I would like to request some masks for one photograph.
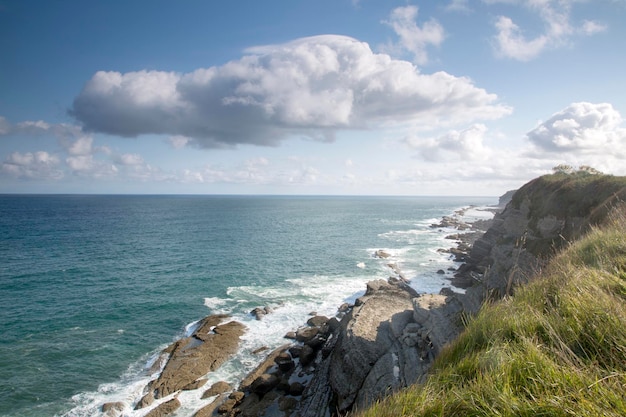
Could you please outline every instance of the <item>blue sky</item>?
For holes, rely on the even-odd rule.
[[[357,0],[277,1],[79,1],[0,0],[0,193],[170,193],[429,195],[498,195],[546,172],[558,164],[589,165],[609,174],[626,175],[626,46],[626,0],[500,0],[392,1]]]

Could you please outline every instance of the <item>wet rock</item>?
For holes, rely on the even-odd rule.
[[[376,251],[375,250],[374,257],[379,258],[385,259],[391,257],[391,254],[390,254],[385,251],[381,249],[380,249]]]
[[[194,382],[199,378],[216,369],[237,351],[240,337],[246,328],[240,323],[233,321],[221,324],[228,316],[222,315],[214,315],[207,317],[201,321],[197,329],[191,337],[186,337],[176,342],[171,350],[171,355],[160,375],[151,386],[155,394],[155,398],[162,398],[175,392]]]
[[[321,316],[317,315],[315,316],[310,318],[307,322],[308,325],[314,327],[320,327],[325,325],[329,320],[329,318],[325,316]]]
[[[171,415],[179,408],[180,408],[181,404],[177,397],[173,399],[168,401],[161,404],[151,411],[144,416],[146,417],[165,417]]]
[[[314,337],[319,333],[319,328],[315,327],[304,327],[299,329],[298,329],[296,333],[296,340],[300,342],[305,342],[312,339]]]
[[[220,381],[215,383],[212,386],[204,392],[201,398],[203,399],[218,395],[232,390],[232,388],[229,384],[224,381]]]
[[[311,347],[307,345],[304,345],[301,352],[299,356],[300,362],[302,366],[307,366],[312,363],[315,359],[316,355],[316,351]]]
[[[279,354],[274,360],[280,370],[284,373],[289,371],[295,367],[295,365],[292,359],[290,354],[286,352],[282,352],[284,353]]]
[[[126,406],[125,403],[121,402],[110,402],[102,405],[101,410],[105,415],[107,417],[115,417],[120,416],[122,412]]]
[[[238,403],[235,399],[228,398],[221,404],[217,407],[217,410],[218,414],[227,414],[231,413]]]
[[[149,390],[149,392],[142,397],[140,401],[136,404],[135,409],[136,410],[138,410],[149,406],[153,403],[155,399],[154,397],[153,390]]]
[[[264,374],[268,373],[270,369],[275,365],[275,360],[278,356],[287,351],[291,346],[287,344],[278,348],[273,351],[251,372],[242,380],[239,387],[239,391],[248,392],[246,391],[251,391],[251,386],[255,380]]]
[[[212,417],[217,408],[226,400],[225,394],[220,394],[214,401],[197,411],[192,417]]]
[[[280,380],[276,375],[270,374],[264,374],[255,379],[250,388],[252,392],[257,393],[255,394],[263,395],[267,393],[273,389],[279,384]]]
[[[261,320],[264,316],[273,312],[272,308],[268,306],[264,306],[266,307],[257,307],[253,309],[250,313],[251,314],[258,320]]]
[[[199,388],[203,386],[207,383],[208,380],[206,379],[201,379],[188,384],[182,388],[183,391],[194,390]]]

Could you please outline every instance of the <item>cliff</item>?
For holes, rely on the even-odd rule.
[[[468,292],[482,294],[491,298],[468,323],[461,334],[444,347],[422,384],[416,384],[373,405],[361,415],[365,417],[418,416],[455,416],[462,415],[501,416],[537,415],[548,416],[626,416],[626,296],[626,205],[623,201],[626,178],[611,177],[549,176],[533,181],[518,192],[485,239],[492,248],[473,261],[486,261],[486,275]],[[518,268],[515,263],[507,268],[507,252],[521,252],[519,259],[529,263]],[[495,296],[514,293],[496,301]],[[518,242],[510,246],[512,238]]]

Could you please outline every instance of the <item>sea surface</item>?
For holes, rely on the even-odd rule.
[[[497,197],[384,197],[220,196],[0,195],[0,416],[99,416],[102,403],[117,401],[127,403],[123,416],[143,416],[148,410],[132,411],[132,406],[151,377],[149,368],[160,350],[192,329],[194,322],[212,313],[228,313],[248,327],[239,352],[209,379],[235,383],[263,359],[253,351],[263,346],[273,348],[285,343],[284,334],[305,323],[311,312],[333,316],[338,306],[363,294],[366,281],[390,276],[389,263],[396,263],[419,292],[437,292],[449,283],[450,274],[436,274],[455,264],[436,249],[453,247],[454,242],[444,238],[453,231],[428,227],[461,207],[497,204]],[[203,389],[181,394],[182,408],[176,416],[189,416],[207,401],[199,399]],[[259,322],[250,315],[252,308],[270,306],[274,311]],[[377,259],[372,254],[381,248],[393,255],[388,259]],[[479,218],[491,217],[480,209],[465,214]]]

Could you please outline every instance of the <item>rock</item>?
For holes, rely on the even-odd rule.
[[[203,399],[215,396],[232,390],[232,388],[229,384],[224,381],[220,381],[215,383],[212,386],[204,392],[201,398]]]
[[[200,379],[184,386],[182,389],[184,391],[194,390],[199,388],[206,384],[206,382],[209,380],[205,379]]]
[[[338,309],[339,314],[340,313],[344,313],[348,311],[350,309],[350,305],[347,303],[342,303]]]
[[[314,337],[319,333],[319,328],[315,327],[304,327],[299,329],[298,329],[296,333],[296,340],[300,342],[305,342],[312,339]]]
[[[390,254],[385,251],[381,249],[379,250],[378,250],[374,253],[374,257],[379,258],[385,259],[391,257],[391,254]]]
[[[279,400],[279,410],[283,412],[289,411],[293,410],[296,406],[297,404],[297,400],[293,398],[285,397],[284,397]]]
[[[154,397],[153,390],[149,390],[149,392],[143,396],[139,402],[136,405],[134,409],[137,410],[150,406],[154,401]]]
[[[192,417],[212,417],[217,408],[226,400],[225,394],[220,394],[216,399],[209,404],[197,411]]]
[[[303,384],[299,382],[293,382],[289,387],[289,395],[295,396],[299,396],[303,393],[305,388]]]
[[[224,315],[215,315],[207,317],[201,321],[197,329],[192,336],[181,339],[174,344],[170,357],[161,373],[151,386],[155,394],[155,398],[162,398],[175,392],[193,383],[199,378],[216,369],[238,350],[239,340],[245,329],[243,325],[235,321],[219,324],[228,317]]]
[[[110,402],[102,405],[101,410],[105,415],[105,417],[116,417],[120,416],[122,412],[125,408],[126,404],[122,402]]]
[[[299,355],[300,362],[302,366],[307,366],[312,363],[315,359],[316,355],[316,352],[311,346],[305,345],[302,349]]]
[[[320,334],[315,335],[312,339],[305,341],[304,344],[311,347],[312,349],[317,350],[322,347],[325,342],[326,342],[326,338],[325,337],[320,335]]]
[[[295,367],[295,365],[292,359],[290,354],[286,352],[282,352],[284,353],[279,354],[274,360],[280,370],[284,373],[289,371]]]
[[[145,415],[145,417],[164,417],[168,416],[172,414],[179,408],[180,408],[181,404],[177,397],[173,399],[168,401],[161,404],[155,408]]]
[[[290,331],[289,333],[288,331],[284,337],[284,338],[289,339],[296,340],[297,337],[296,332]]]
[[[233,399],[239,403],[244,400],[245,395],[246,394],[240,391],[234,391],[236,392],[232,392],[229,396],[229,399]]]
[[[302,350],[302,346],[295,345],[295,346],[290,347],[288,350],[292,358],[297,358],[299,357]]]
[[[268,373],[270,368],[274,367],[276,357],[287,351],[291,346],[287,344],[278,348],[273,351],[251,372],[240,382],[239,391],[247,392],[252,390],[251,386],[255,380],[264,374]]]
[[[249,313],[252,315],[257,319],[255,320],[261,320],[263,316],[265,316],[266,313],[264,309],[259,307],[258,307],[254,309]]]
[[[255,354],[255,355],[263,352],[269,349],[269,347],[267,346],[263,346],[258,348],[251,352],[253,353],[251,354]],[[294,339],[295,337],[295,332],[294,334]]]
[[[257,393],[255,394],[263,395],[267,393],[277,386],[280,380],[276,375],[270,374],[264,374],[255,379],[250,388],[252,392]]]
[[[230,414],[237,405],[237,401],[234,399],[229,399],[231,398],[227,399],[221,404],[217,407],[217,410],[218,414]]]
[[[445,271],[441,269],[439,269],[438,271],[437,269],[437,274],[442,275],[446,274],[445,273]]]
[[[329,321],[329,317],[316,315],[315,316],[310,318],[307,322],[308,325],[314,327],[319,327],[323,326]]]

